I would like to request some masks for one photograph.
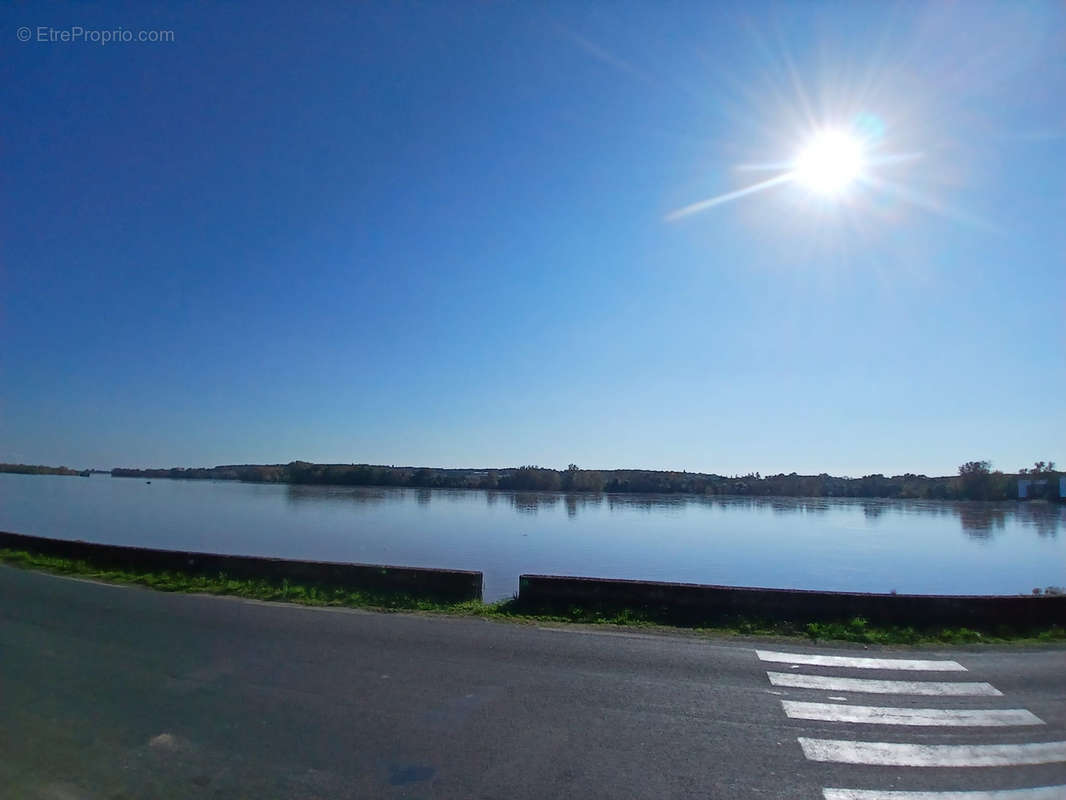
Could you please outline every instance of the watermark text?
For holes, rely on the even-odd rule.
[[[87,44],[100,45],[135,43],[175,43],[175,34],[173,30],[164,30],[130,29],[122,27],[110,28],[91,28],[75,25],[66,27],[42,26],[20,26],[17,30],[17,39],[22,42]]]

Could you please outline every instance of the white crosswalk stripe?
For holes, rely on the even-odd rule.
[[[923,708],[905,708],[849,705],[837,703],[816,703],[784,700],[782,704],[789,718],[824,721],[907,726],[933,726],[958,727],[1043,725],[1043,721],[1026,709],[970,709],[966,710]]]
[[[955,661],[947,660],[882,659],[878,658],[835,656],[756,650],[757,655],[762,661],[802,665],[840,667],[862,669],[904,670],[909,671],[966,671],[965,667]]]
[[[827,788],[823,789],[823,800],[1061,800],[1066,797],[1066,785],[1058,785],[1006,790],[942,791],[860,790],[852,789]]]
[[[1066,762],[1066,741],[1032,743],[1028,744],[940,745],[817,739],[798,737],[806,758],[814,761],[891,766],[932,767],[985,767],[1030,765]]]
[[[845,739],[810,739],[801,735],[800,744],[804,753],[813,762],[835,762],[839,764],[873,764],[892,767],[1018,767],[1031,764],[1055,764],[1066,761],[1066,741],[1041,741],[1026,745],[913,745],[892,741],[853,741]]]
[[[882,694],[901,694],[934,696],[938,695],[953,696],[1001,696],[1002,693],[986,682],[954,682],[878,680],[809,675],[768,671],[767,675],[774,686],[819,689],[835,691]]]
[[[797,737],[807,760],[830,763],[898,767],[968,768],[1009,767],[1066,763],[1066,741],[1020,743],[936,744],[901,742],[879,742]],[[781,699],[783,710],[790,719],[846,724],[952,728],[973,727],[1042,726],[1046,723],[1026,708],[986,709],[917,708],[849,704],[845,695],[827,695],[832,702],[815,702]],[[830,692],[935,697],[1002,697],[1002,693],[989,683],[980,681],[882,680],[767,670],[767,676],[772,686]],[[841,788],[823,788],[823,800],[1066,800],[1066,785],[1029,787],[1005,790],[917,791]],[[890,670],[920,672],[964,672],[968,669],[954,660],[888,659],[756,650],[759,659],[770,664],[788,664],[793,671],[809,667],[828,667],[840,670]]]

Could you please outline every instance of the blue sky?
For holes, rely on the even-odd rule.
[[[531,4],[511,3],[168,5],[79,3],[3,10],[0,153],[0,460],[80,466],[159,466],[303,460],[456,466],[648,467],[719,472],[948,473],[972,458],[1012,471],[1037,459],[1066,461],[1066,104],[1066,11],[1058,3]],[[781,174],[817,130],[864,131],[864,178],[831,198],[793,181],[675,219],[671,212]],[[172,43],[47,41],[76,25],[85,30],[173,30]]]

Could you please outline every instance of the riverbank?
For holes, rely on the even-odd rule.
[[[833,476],[823,473],[816,475],[783,474],[734,476],[666,470],[588,470],[572,464],[564,471],[530,465],[512,468],[454,469],[356,464],[320,464],[298,461],[285,464],[261,465],[227,465],[208,468],[135,469],[115,468],[112,477],[236,480],[245,482],[308,485],[363,486],[563,492],[575,494],[603,493],[680,494],[700,496],[811,497],[998,501],[1020,498],[1062,501],[1061,474],[1050,464],[1040,472],[1024,470],[1016,474],[992,471],[988,462],[969,462],[959,467],[959,475],[931,477],[912,473],[890,476],[873,474],[858,478]],[[1025,476],[1025,495],[1020,494],[1019,478]]]
[[[1050,463],[1039,462],[1037,467],[1013,473],[991,470],[989,462],[970,462],[960,466],[958,476],[931,476],[909,473],[891,476],[872,474],[857,478],[844,476],[787,474],[730,476],[682,471],[617,469],[607,470],[582,469],[572,464],[565,470],[529,466],[487,469],[406,467],[364,464],[321,464],[297,461],[286,464],[251,464],[193,468],[113,468],[109,474],[113,477],[146,479],[213,480],[302,485],[557,492],[572,494],[673,494],[695,496],[743,496],[769,498],[837,498],[1005,501],[1010,500],[1043,500],[1066,503],[1066,477]],[[74,471],[64,467],[0,464],[0,473],[77,475],[108,474],[101,470]]]
[[[589,624],[691,631],[699,634],[769,636],[788,638],[893,645],[943,644],[1066,643],[1066,629],[1056,624],[1033,630],[1000,626],[989,629],[958,627],[919,628],[912,626],[875,625],[860,617],[840,622],[733,618],[712,620],[692,617],[683,624],[666,625],[660,615],[643,608],[598,609],[592,606],[571,606],[564,611],[535,611],[523,606],[519,598],[492,603],[474,600],[447,602],[405,593],[346,588],[302,581],[239,578],[221,574],[213,575],[195,574],[179,570],[117,569],[82,559],[74,559],[14,549],[0,549],[0,563],[14,567],[115,584],[138,586],[159,591],[211,594],[304,605],[356,608],[384,612],[410,612],[475,617],[520,624]]]
[[[31,465],[23,464],[0,463],[0,473],[27,475],[50,475],[87,477],[95,472],[99,474],[100,470],[77,470],[62,466]]]
[[[688,497],[677,495],[608,495],[310,486],[219,481],[136,480],[0,475],[0,530],[165,550],[346,563],[410,565],[484,571],[483,598],[496,601],[512,596],[522,573],[638,579],[755,587],[787,587],[822,591],[960,595],[1016,595],[1053,585],[1066,586],[1066,507],[1043,502],[975,503],[843,499],[789,500],[742,497]]]

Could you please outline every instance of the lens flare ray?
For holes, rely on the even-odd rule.
[[[952,208],[894,182],[871,176],[865,176],[861,179],[864,184],[913,206],[961,224],[995,234],[1000,235],[1006,233],[1003,229],[993,223],[959,209]]]
[[[665,221],[674,221],[706,210],[718,205],[738,199],[742,197],[764,191],[773,187],[793,180],[793,174],[789,172],[732,192],[727,193],[688,205],[672,212],[665,217]]]
[[[877,174],[881,169],[902,166],[925,158],[924,152],[878,153],[885,127],[879,117],[865,113],[857,115],[851,127],[825,127],[814,129],[792,160],[740,163],[733,168],[737,172],[775,172],[774,176],[747,186],[686,205],[665,215],[664,221],[673,222],[743,198],[789,184],[795,184],[805,188],[818,201],[818,207],[847,206],[851,212],[861,211],[861,198],[855,197],[860,189],[880,193],[908,204],[970,226],[996,231],[995,226],[966,213],[946,206]],[[844,215],[854,223],[852,212]]]

